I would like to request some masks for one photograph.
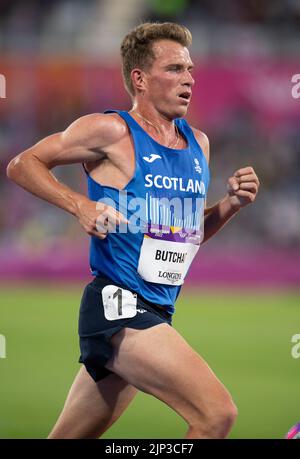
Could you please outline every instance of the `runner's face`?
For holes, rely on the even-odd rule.
[[[160,113],[171,119],[185,116],[191,99],[192,89],[194,82],[192,75],[193,64],[190,58],[188,49],[176,42],[169,40],[159,40],[153,44],[153,51],[155,56],[155,60],[146,75],[146,94],[149,100]]]

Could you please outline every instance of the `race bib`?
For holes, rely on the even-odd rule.
[[[164,234],[160,231],[154,232],[149,232],[145,234],[141,248],[138,266],[138,273],[144,280],[155,283],[171,285],[182,285],[188,270],[200,246],[200,233],[187,233],[180,229],[174,230]]]
[[[137,304],[137,294],[132,293],[128,290],[123,289],[114,285],[106,285],[102,290],[102,298],[104,309],[104,315],[107,320],[114,320],[127,318],[131,318],[135,316],[137,312],[136,308]]]

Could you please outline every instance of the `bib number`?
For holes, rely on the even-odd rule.
[[[135,316],[137,312],[136,308],[137,306],[137,295],[132,293],[128,290],[123,289],[114,285],[106,285],[102,290],[102,300],[104,308],[104,315],[107,320],[114,320],[127,318],[131,318]]]
[[[141,248],[138,266],[138,273],[143,279],[150,282],[174,286],[183,284],[185,277],[194,257],[199,249],[199,245],[192,242],[182,242],[184,243],[160,240],[146,236],[145,234]]]

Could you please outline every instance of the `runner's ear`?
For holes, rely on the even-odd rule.
[[[146,83],[145,78],[145,74],[143,70],[136,68],[132,70],[131,75],[133,86],[136,92],[144,92],[145,90],[145,85]]]

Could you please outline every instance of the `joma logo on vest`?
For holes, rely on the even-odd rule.
[[[0,74],[0,98],[6,98],[6,80],[4,75]]]

